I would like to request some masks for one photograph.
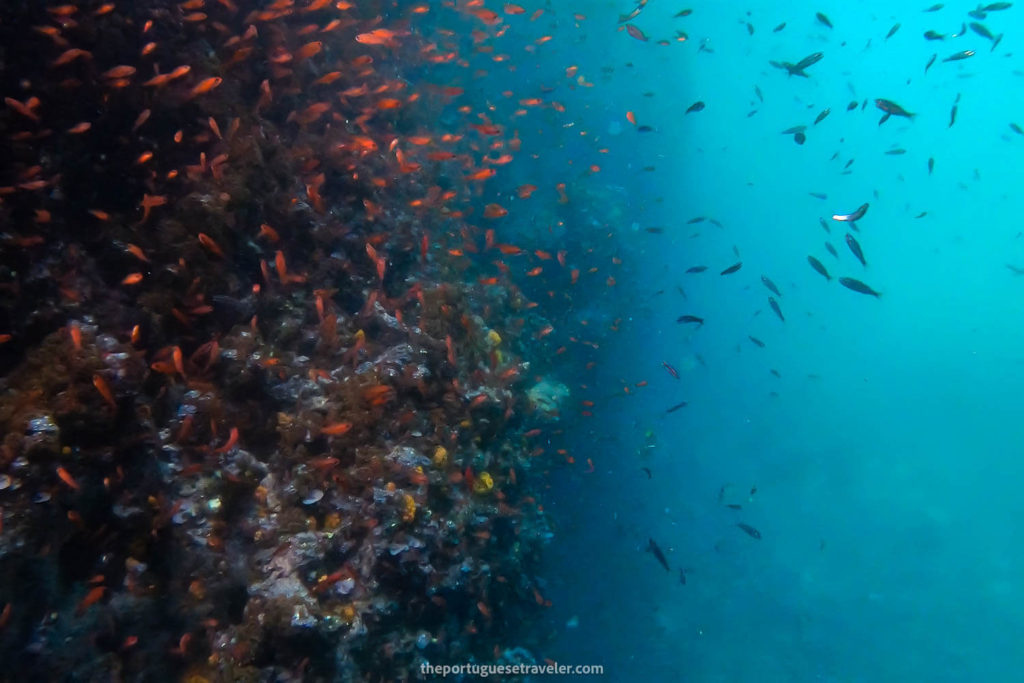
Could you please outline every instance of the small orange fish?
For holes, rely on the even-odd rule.
[[[63,482],[71,488],[75,490],[80,490],[80,485],[76,481],[64,467],[61,466],[57,468],[56,472],[61,481]]]
[[[93,125],[89,122],[80,122],[67,130],[68,133],[73,134],[79,134],[87,132]]]
[[[224,80],[220,77],[210,77],[203,80],[190,90],[186,99],[190,99],[209,92],[218,87]]]
[[[116,410],[117,404],[114,396],[109,386],[104,378],[98,374],[94,374],[92,379],[94,386],[108,404]]]
[[[80,351],[82,350],[82,335],[80,327],[75,321],[69,324],[69,334],[73,344],[73,349]]]
[[[339,436],[347,433],[352,429],[352,424],[348,422],[342,422],[340,423],[335,423],[326,425],[321,429],[321,433],[332,436]]]
[[[494,203],[492,203],[485,206],[484,213],[485,218],[493,219],[503,217],[509,214],[506,208]]]
[[[214,453],[219,454],[227,453],[237,444],[239,437],[239,433],[237,427],[232,427],[230,431],[229,439],[224,445],[219,448],[214,450]]]
[[[88,592],[79,604],[76,611],[77,615],[81,616],[88,608],[102,599],[106,591],[106,587],[102,586],[96,586]]]
[[[130,274],[124,278],[121,282],[122,285],[132,285],[140,283],[144,278],[143,274],[138,272]]]
[[[198,233],[198,241],[209,251],[220,258],[225,258],[224,253],[217,243],[210,237],[204,233]]]

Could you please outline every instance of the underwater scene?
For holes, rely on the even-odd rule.
[[[0,7],[0,681],[363,682],[417,681],[1010,682],[1024,679],[1024,418],[1024,236],[1019,189],[1024,177],[1024,19],[1014,3],[523,0],[5,0]]]

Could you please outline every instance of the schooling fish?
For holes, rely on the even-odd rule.
[[[883,124],[892,115],[905,117],[912,119],[916,114],[909,112],[895,102],[882,98],[878,98],[874,100],[877,107],[885,112],[879,121],[879,125]]]
[[[778,303],[774,297],[768,296],[769,305],[782,322],[785,322],[785,319],[781,310]]]
[[[819,221],[821,226],[826,232],[830,234],[830,228],[828,224],[824,219],[819,217]]]
[[[829,18],[823,13],[817,11],[816,17],[819,22],[831,29],[833,25]]]
[[[742,266],[742,262],[738,262],[721,271],[720,275],[725,275],[734,273],[738,271]]]
[[[687,108],[685,113],[688,114],[693,112],[697,112],[702,111],[705,107],[705,103],[702,101],[697,101]]]
[[[684,272],[689,273],[699,273],[703,272],[707,270],[707,266],[704,266],[694,266],[689,268]]]
[[[666,415],[677,411],[687,406],[688,404],[685,400],[671,407],[665,411]]]
[[[863,252],[858,242],[851,234],[847,233],[845,237],[846,244],[857,259],[866,267],[866,261],[864,257]]]
[[[830,281],[831,277],[824,265],[818,260],[813,256],[808,255],[807,259],[812,268],[820,274],[826,278],[826,280]]]
[[[845,277],[840,277],[839,282],[844,286],[853,291],[864,294],[874,296],[877,298],[882,295],[863,282],[862,282],[853,278]]]
[[[781,293],[773,282],[766,276],[762,275],[761,278],[762,283],[772,292],[776,295],[780,297],[782,296]]]
[[[761,539],[762,537],[761,533],[758,530],[751,526],[741,522],[736,524],[736,526],[753,538],[756,539]]]
[[[704,319],[700,317],[692,315],[683,315],[677,318],[677,323],[695,323],[701,326],[704,322]]]
[[[855,211],[849,214],[836,214],[832,216],[832,220],[843,222],[855,222],[861,219],[865,214],[869,207],[869,203],[864,203]]]
[[[927,12],[935,12],[942,9],[944,6],[944,4],[940,3],[939,4],[935,4],[928,8],[922,11]]]
[[[927,40],[945,40],[945,35],[939,33],[933,30],[929,30],[924,33],[924,38]]]
[[[814,121],[813,125],[816,125],[826,118],[830,113],[830,108],[827,108],[820,112],[817,116]]]
[[[649,538],[649,544],[647,550],[653,553],[658,562],[668,571],[670,571],[670,567],[664,554],[660,548],[655,542],[654,540]]]
[[[765,343],[761,340],[755,337],[748,335],[748,338],[757,346],[761,348],[765,348]]]
[[[835,249],[831,244],[831,243],[826,241],[824,244],[827,251],[831,254],[837,259],[839,258],[838,254]]]
[[[964,50],[951,55],[941,61],[945,62],[958,61],[966,59],[971,57],[975,55],[975,51],[971,50]]]
[[[678,380],[680,377],[678,371],[672,366],[666,362],[663,361],[662,364],[672,377]]]
[[[885,40],[887,40],[895,34],[900,28],[900,24],[896,22],[886,35]]]
[[[931,56],[931,57],[927,63],[925,68],[925,72],[926,74],[929,69],[929,68],[933,65],[937,58],[937,53],[936,53]]]

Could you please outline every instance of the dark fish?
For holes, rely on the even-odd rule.
[[[688,15],[692,14],[692,9],[684,9],[674,15],[674,18],[683,17],[688,16]]]
[[[885,154],[888,155],[904,155],[906,152],[906,150],[902,148],[895,148],[886,151]]]
[[[677,411],[687,406],[688,404],[685,400],[671,407],[665,411],[666,415]]]
[[[821,60],[824,56],[822,52],[815,52],[802,59],[795,65],[796,69],[801,70],[805,69]]]
[[[746,26],[748,31],[748,35],[753,35],[755,30],[752,24],[748,22],[747,21]]]
[[[836,214],[832,216],[832,219],[836,221],[847,222],[854,222],[860,220],[866,213],[869,207],[869,203],[865,203],[852,213],[848,214]]]
[[[809,192],[809,195],[818,199],[823,200],[827,200],[827,194],[823,193],[815,192]]]
[[[943,8],[945,6],[941,3],[932,6],[927,9],[924,10],[924,12],[934,12],[939,10]]]
[[[650,469],[646,467],[642,467],[641,469],[646,473],[649,479],[652,479],[653,477],[652,473]]]
[[[647,233],[657,234],[661,234],[664,232],[663,228],[657,227],[649,227],[645,229]]]
[[[755,484],[750,490],[749,495],[752,496],[756,494],[758,489],[757,488]]]
[[[827,108],[820,112],[817,116],[814,121],[814,125],[816,125],[826,118],[830,114],[830,110],[831,109]]]
[[[658,562],[668,571],[670,571],[670,567],[664,554],[658,545],[653,540],[649,538],[649,545],[647,550],[653,553]]]
[[[718,503],[722,503],[726,489],[732,484],[727,483],[722,485],[721,486],[718,494],[717,501]]]
[[[829,251],[834,257],[838,259],[838,254],[835,249],[831,244],[830,242],[825,242],[824,245],[827,251]]]
[[[701,111],[705,108],[705,104],[701,101],[697,101],[687,108],[685,113],[688,114],[692,112],[697,112]]]
[[[958,61],[966,59],[975,55],[975,51],[971,50],[964,50],[951,55],[941,61],[945,62]]]
[[[816,17],[819,22],[831,29],[833,25],[827,16],[823,13],[817,11]]]
[[[668,362],[663,361],[662,364],[665,369],[674,378],[678,380],[680,377],[678,371],[674,367],[667,363]]]
[[[694,224],[702,222],[707,219],[703,216],[699,216],[692,218],[687,221],[687,224]]]
[[[928,40],[944,40],[945,35],[939,33],[933,30],[929,30],[924,33],[924,37]]]
[[[882,98],[875,98],[875,106],[880,109],[888,115],[902,116],[908,118],[913,118],[916,114],[907,111],[901,106],[893,101]]]
[[[989,31],[989,29],[982,24],[978,22],[971,22],[969,25],[972,30],[977,34],[985,38],[990,40],[994,40],[995,36]]]
[[[773,29],[773,32],[778,32],[784,29],[786,25],[786,22],[782,22]]]
[[[863,252],[858,242],[851,234],[847,233],[845,237],[845,240],[850,250],[859,261],[866,267],[866,261],[864,257]]]
[[[1011,122],[1009,125],[1012,130],[1016,133],[1020,135],[1024,135],[1024,130],[1018,124]]]
[[[700,317],[692,315],[683,315],[677,318],[677,323],[695,323],[701,326],[704,322],[704,319]]]
[[[980,6],[974,10],[972,10],[967,12],[968,16],[976,19],[983,20],[988,16],[981,6]]]
[[[919,219],[924,217],[926,216],[928,212],[926,211],[924,211],[915,216],[915,219]]]
[[[848,169],[855,161],[855,159],[849,159],[844,166],[844,169]]]
[[[1018,275],[1024,275],[1024,269],[1010,264],[1006,264],[1006,266],[1013,274]]]
[[[1005,10],[1011,8],[1013,3],[1007,2],[995,2],[984,6],[981,10],[987,12]]]
[[[693,266],[686,270],[686,273],[699,273],[703,272],[707,270],[707,266],[701,266]]]
[[[765,348],[765,343],[761,340],[755,337],[748,335],[748,338],[756,345],[761,348]]]
[[[762,275],[761,278],[762,283],[773,293],[780,297],[782,296],[780,292],[774,283],[766,276]]]
[[[708,221],[717,227],[721,228],[724,226],[721,222],[714,218],[709,218]]]
[[[802,132],[798,132],[794,134],[794,140],[796,144],[801,145],[805,144],[806,138],[806,134]]]
[[[762,537],[761,533],[756,529],[751,526],[744,523],[737,523],[736,526],[742,530],[750,536],[755,539],[761,539]]]
[[[994,52],[995,48],[998,46],[1002,39],[1004,34],[1000,33],[993,41],[989,52]]]
[[[895,34],[900,28],[900,24],[896,22],[892,27],[887,34],[885,40],[887,40]]]
[[[741,510],[742,506],[739,504],[726,504],[726,507],[733,510]]]
[[[955,123],[957,112],[957,106],[958,105],[954,104],[951,109],[950,115],[950,119],[948,127],[952,127]]]
[[[881,294],[862,282],[853,278],[846,277],[842,277],[838,279],[842,285],[853,291],[864,294],[875,296],[876,298],[881,296]]]
[[[770,369],[770,373],[777,378],[781,378],[781,374],[776,370],[774,369]]]
[[[759,87],[756,84],[754,87],[755,93],[759,100],[759,101],[763,102],[764,100],[762,92]]]
[[[735,244],[732,246],[732,250],[734,254],[737,258],[740,258],[740,253],[738,248]]]
[[[677,285],[677,290],[683,298],[685,300],[689,300],[685,291],[682,287]]]
[[[734,273],[738,271],[742,266],[742,262],[738,262],[721,271],[720,275],[725,275]]]
[[[828,224],[824,219],[819,217],[819,221],[821,226],[826,232],[830,234],[830,228]]]
[[[855,110],[858,106],[858,102],[854,100],[850,102],[847,106],[847,111],[851,111]]]
[[[655,130],[652,126],[644,124],[637,127],[637,131],[641,133],[647,133],[652,132]]]
[[[805,131],[807,127],[804,125],[796,125],[798,126],[793,126],[782,131],[782,134],[793,134]]]
[[[785,322],[785,319],[781,310],[778,303],[774,297],[769,296],[768,299],[769,304],[772,309],[782,322]]]
[[[826,278],[826,280],[830,281],[831,277],[824,265],[817,259],[813,256],[808,255],[807,259],[812,268],[820,274]]]
[[[641,169],[645,172],[652,172],[656,171],[656,167],[654,166],[646,166]]]
[[[927,163],[928,171],[929,175],[931,175],[933,171],[934,167],[934,158],[929,158]]]
[[[936,54],[933,54],[927,63],[925,69],[925,73],[927,73],[928,69],[933,65],[936,60],[937,56],[937,52]]]

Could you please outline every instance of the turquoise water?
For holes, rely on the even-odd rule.
[[[604,663],[611,680],[790,681],[1017,680],[1021,666],[1022,597],[1019,544],[1022,347],[1020,280],[1005,264],[1024,265],[1014,185],[1021,179],[1020,138],[1008,125],[1019,118],[1019,8],[990,13],[983,24],[1005,37],[995,50],[976,33],[926,42],[923,32],[957,33],[971,6],[955,2],[932,14],[915,4],[694,4],[692,16],[670,20],[678,4],[652,1],[634,21],[652,40],[645,43],[608,29],[625,5],[576,6],[588,14],[587,39],[573,59],[615,68],[599,87],[579,94],[590,130],[605,132],[616,160],[614,184],[627,188],[622,215],[612,227],[623,240],[632,274],[622,313],[631,318],[605,349],[617,362],[598,369],[604,396],[642,379],[651,382],[628,398],[602,401],[577,448],[592,450],[597,472],[572,477],[554,513],[561,522],[553,627],[560,629],[557,660]],[[871,203],[855,234],[869,264],[862,268],[843,242],[849,225],[828,219],[865,203]],[[854,276],[882,293],[878,300],[826,281],[806,263],[808,254],[817,257],[834,276]],[[794,62],[818,50],[825,56],[800,79],[768,65],[769,60]],[[880,123],[874,98],[891,99],[918,115]],[[770,310],[761,274],[778,285],[785,324]],[[673,571],[667,573],[645,549],[651,537],[663,548]],[[808,126],[802,147],[780,131],[799,124]],[[690,35],[685,43],[654,44],[677,27]],[[656,131],[640,134],[624,119],[627,110]],[[706,318],[701,327],[673,322],[684,313]],[[944,58],[966,48],[977,52],[970,60],[943,62]],[[684,223],[695,216],[714,217],[724,226]],[[763,533],[757,541],[735,526],[742,521]],[[739,259],[744,267],[732,276],[717,273]],[[678,382],[660,366],[663,360],[680,370]],[[703,112],[683,113],[697,99],[707,103]],[[690,405],[667,416],[663,411],[683,399]],[[832,19],[831,30],[814,19],[818,10]],[[959,95],[956,122],[949,127],[950,110]],[[812,121],[826,106],[832,112],[816,126]],[[693,265],[708,265],[706,273],[684,274]]]

